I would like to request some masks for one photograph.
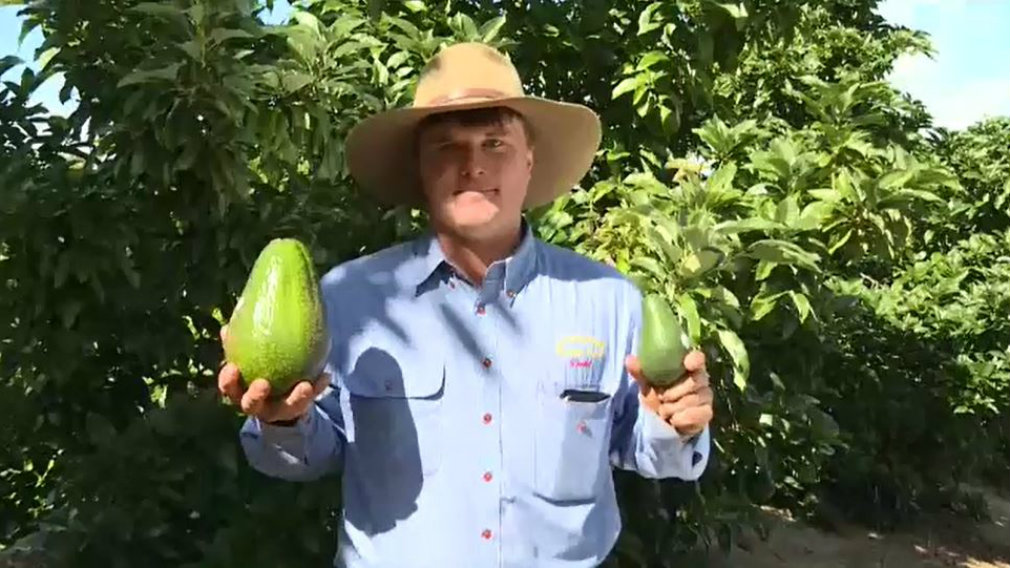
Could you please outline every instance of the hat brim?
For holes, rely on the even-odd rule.
[[[586,106],[529,96],[495,99],[485,99],[448,105],[394,109],[365,118],[351,130],[346,140],[345,153],[350,173],[360,185],[385,205],[419,206],[423,203],[414,151],[414,138],[417,124],[429,115],[450,111],[500,106],[509,107],[523,115],[533,132],[535,158],[526,198],[523,207],[528,210],[546,204],[575,187],[588,171],[601,142],[601,125],[598,115]]]

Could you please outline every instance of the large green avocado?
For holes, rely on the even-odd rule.
[[[684,373],[683,360],[689,349],[689,342],[683,333],[680,323],[667,301],[659,294],[648,294],[642,300],[642,327],[639,345],[638,356],[643,374],[650,384],[661,387],[667,387],[678,381]]]
[[[230,319],[224,345],[226,359],[237,365],[246,386],[260,377],[271,383],[271,396],[280,396],[290,390],[299,380],[314,380],[324,368],[330,342],[314,268],[307,247],[297,239],[273,239],[260,252]]]

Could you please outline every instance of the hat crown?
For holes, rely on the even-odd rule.
[[[415,93],[413,105],[417,107],[437,106],[470,100],[521,97],[524,93],[521,80],[515,67],[505,55],[486,44],[470,42],[451,45],[442,50],[430,60],[422,72]]]

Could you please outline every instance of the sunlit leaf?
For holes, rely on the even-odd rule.
[[[750,361],[748,352],[742,341],[736,333],[727,329],[720,329],[717,334],[720,342],[732,359],[734,373],[733,382],[741,391],[746,388],[750,370]]]

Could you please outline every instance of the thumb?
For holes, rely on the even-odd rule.
[[[629,354],[625,360],[625,366],[629,374],[638,384],[643,395],[648,393],[651,388],[642,371],[640,362],[637,356]]]

